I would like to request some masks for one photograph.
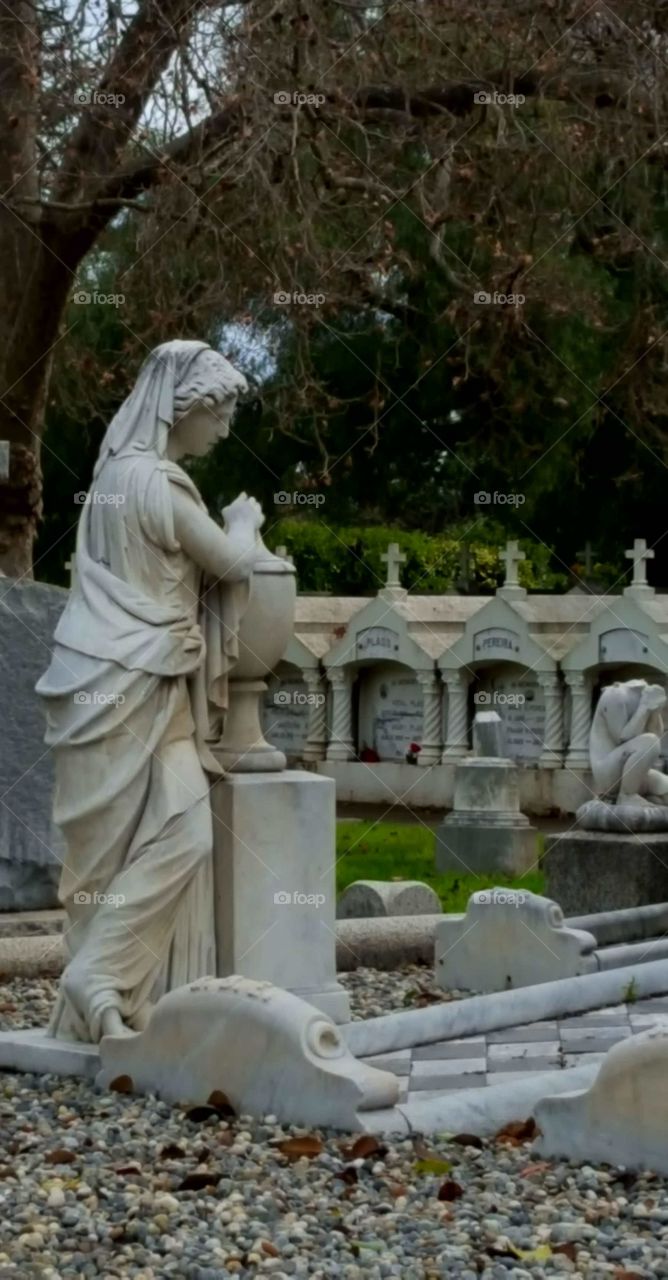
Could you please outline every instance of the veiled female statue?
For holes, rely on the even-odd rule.
[[[237,653],[237,633],[247,598],[263,515],[256,501],[243,494],[224,510],[225,530],[210,518],[193,482],[177,462],[184,455],[203,455],[217,439],[227,436],[238,393],[246,388],[245,379],[221,355],[200,341],[170,341],[152,352],[105,435],[78,526],[75,583],[55,634],[52,662],[37,687],[47,706],[47,744],[54,750],[56,779],[55,816],[68,845],[59,894],[69,917],[64,939],[69,956],[50,1030],[60,1038],[97,1042],[103,1035],[144,1028],[154,1000],[165,991],[215,970],[212,901],[212,821],[209,797],[210,776],[220,771],[209,745],[212,722],[226,710],[227,679]]]

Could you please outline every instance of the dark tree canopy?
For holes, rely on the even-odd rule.
[[[663,535],[662,497],[666,458],[666,167],[668,7],[664,1],[593,4],[580,0],[418,0],[370,5],[352,0],[255,0],[194,4],[176,0],[43,5],[7,0],[0,14],[0,259],[6,299],[0,335],[0,438],[11,440],[11,476],[0,484],[0,562],[8,572],[27,572],[40,512],[39,440],[46,417],[47,515],[39,555],[66,533],[61,515],[87,478],[102,424],[127,390],[146,351],[169,336],[204,336],[232,354],[254,377],[254,400],[238,419],[236,445],[213,459],[205,483],[221,495],[240,476],[267,501],[282,487],[323,491],[328,501],[314,520],[380,522],[434,532],[480,518],[477,491],[522,493],[523,505],[493,512],[508,527],[551,547],[566,568],[588,538],[603,559],[616,560],[622,542],[636,532],[656,543]]]

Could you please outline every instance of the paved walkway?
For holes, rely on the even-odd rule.
[[[554,1021],[540,1021],[483,1035],[435,1043],[366,1058],[365,1063],[394,1072],[402,1081],[401,1102],[423,1100],[456,1090],[519,1080],[543,1071],[600,1063],[608,1049],[621,1040],[655,1026],[668,1030],[668,995],[601,1009]]]

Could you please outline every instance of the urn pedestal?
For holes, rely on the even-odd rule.
[[[250,601],[239,630],[239,659],[230,682],[224,734],[214,751],[226,773],[211,789],[214,826],[214,912],[218,977],[235,974],[280,985],[343,1024],[350,1018],[348,995],[336,980],[335,801],[333,780],[305,771],[286,769],[285,755],[265,740],[259,712],[267,673],[278,665],[292,635],[296,594],[295,567],[263,548],[251,581]]]

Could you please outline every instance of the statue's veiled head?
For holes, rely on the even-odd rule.
[[[182,379],[175,388],[174,403],[174,418],[167,451],[172,458],[184,455],[202,456],[220,439],[227,438],[239,394],[248,389],[246,380],[225,357],[211,348],[206,348],[198,354],[185,371]]]
[[[246,379],[226,358],[202,341],[174,340],[156,347],[144,362],[134,387],[111,422],[101,446],[96,474],[107,459],[138,452],[153,453],[160,457],[178,458],[186,453],[201,457],[219,439],[228,435],[238,395],[247,389]]]

